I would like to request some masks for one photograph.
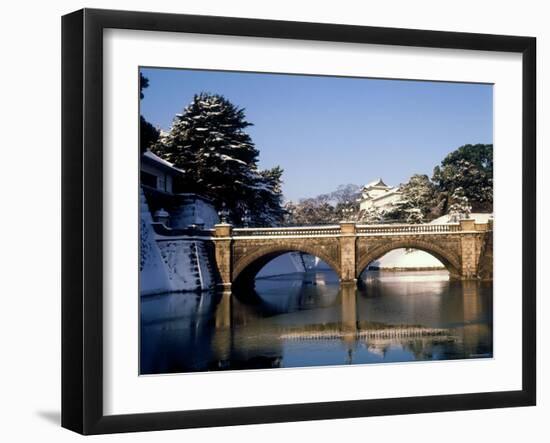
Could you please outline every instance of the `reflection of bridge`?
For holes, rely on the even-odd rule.
[[[359,225],[352,222],[342,222],[338,225],[329,226],[278,228],[233,228],[228,224],[217,224],[214,231],[215,259],[220,285],[228,289],[233,284],[250,284],[259,270],[272,259],[287,252],[299,251],[316,256],[326,262],[337,274],[342,282],[354,282],[369,264],[393,249],[402,248],[420,249],[431,254],[440,260],[447,268],[452,278],[463,279],[492,279],[492,223],[478,224],[472,219],[466,219],[457,224],[435,225],[428,224],[412,225]]]

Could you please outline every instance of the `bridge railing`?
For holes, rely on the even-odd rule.
[[[232,228],[232,237],[272,237],[295,236],[336,236],[342,234],[342,227],[339,225],[332,225],[328,226],[285,227],[281,228]],[[405,224],[371,225],[355,225],[355,234],[371,235],[390,234],[407,234],[438,233],[457,232],[461,231],[461,226],[458,224],[443,224],[439,225],[431,224],[403,225]]]
[[[231,234],[235,237],[261,236],[263,237],[292,236],[333,236],[341,234],[340,225],[329,225],[327,226],[318,226],[296,227],[272,228],[234,228]]]
[[[406,233],[404,234],[413,233],[411,234],[420,233],[440,233],[461,231],[460,225],[458,224],[427,224],[405,225],[392,224],[386,225],[356,225],[356,234],[397,234]]]
[[[374,225],[358,224],[351,222],[343,222],[338,225],[287,227],[247,228],[234,228],[228,224],[216,224],[214,231],[209,231],[218,238],[272,237],[327,237],[356,235],[360,236],[393,235],[407,235],[449,233],[469,233],[479,231],[492,231],[492,223],[477,223],[473,220],[463,220],[459,223],[445,224],[378,224]],[[206,229],[201,232],[206,233]]]

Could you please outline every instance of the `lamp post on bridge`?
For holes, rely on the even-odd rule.
[[[346,206],[342,209],[343,217],[344,215],[344,220],[342,221],[348,222],[353,221],[354,217],[355,210],[348,200],[347,202],[346,200],[345,205]]]
[[[226,207],[226,203],[224,202],[222,202],[222,209],[218,211],[218,215],[220,219],[220,224],[228,224],[228,223],[227,219],[229,215],[229,212],[227,208]]]
[[[244,214],[241,219],[243,224],[244,229],[245,228],[248,228],[251,221],[251,217],[248,209],[244,209]]]

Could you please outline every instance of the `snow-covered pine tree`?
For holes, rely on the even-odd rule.
[[[405,216],[404,221],[409,224],[419,224],[425,222],[424,213],[423,215],[422,210],[417,207],[413,207],[405,209]]]
[[[334,212],[335,219],[334,220],[335,222],[346,221],[357,221],[359,216],[359,205],[356,199],[351,199],[347,200],[340,200],[336,205]]]
[[[471,212],[471,207],[462,187],[459,187],[454,190],[450,200],[451,202],[448,213],[449,215],[449,222],[453,222],[455,223],[462,219],[470,218],[468,217]]]
[[[188,192],[194,192],[211,197],[218,208],[225,203],[230,212],[229,220],[235,224],[240,224],[245,209],[249,209],[253,224],[274,224],[281,221],[284,213],[281,203],[282,195],[280,187],[280,179],[282,172],[279,167],[269,171],[260,171],[257,166],[259,152],[245,129],[253,124],[246,121],[244,109],[238,108],[221,95],[203,93],[194,96],[193,100],[183,111],[174,118],[170,131],[164,135],[154,149],[156,153],[186,172],[182,188]]]
[[[360,222],[368,224],[378,224],[384,222],[384,213],[378,208],[372,205],[370,208],[360,211],[359,220]]]
[[[441,165],[434,168],[433,180],[444,201],[443,210],[449,213],[449,207],[452,203],[452,197],[455,190],[460,187],[463,193],[468,199],[469,203],[476,212],[492,212],[493,208],[493,144],[469,144],[460,147],[446,156],[441,163]]]
[[[423,223],[431,218],[433,209],[436,204],[436,192],[435,187],[427,175],[418,174],[414,174],[407,183],[401,185],[400,189],[402,196],[394,211],[394,217],[408,223]]]
[[[259,171],[258,175],[252,188],[253,192],[250,199],[249,209],[252,214],[252,223],[256,226],[270,226],[279,225],[283,220],[286,212],[282,205],[283,201],[282,188],[282,177],[283,169],[277,166],[271,169]]]

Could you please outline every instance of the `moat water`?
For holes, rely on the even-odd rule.
[[[366,272],[359,286],[339,283],[333,271],[286,275],[256,280],[256,290],[243,293],[173,293],[141,298],[140,374],[154,374],[188,372],[400,362],[431,360],[492,358],[492,284],[473,281],[450,281],[446,271],[396,272]]]

